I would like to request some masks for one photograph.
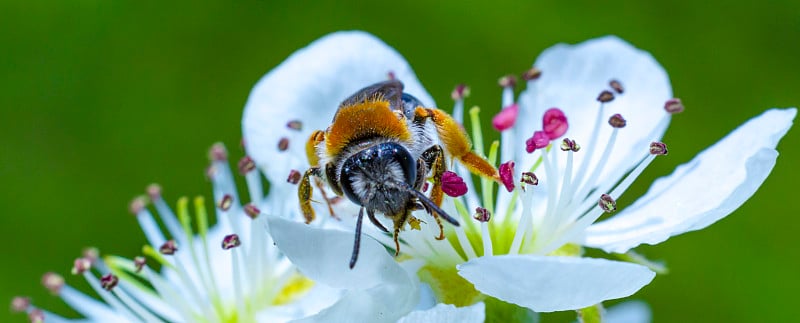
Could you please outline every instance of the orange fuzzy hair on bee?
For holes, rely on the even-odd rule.
[[[354,140],[376,137],[396,138],[407,143],[411,141],[411,134],[407,127],[406,121],[400,119],[396,113],[391,110],[389,101],[377,98],[357,104],[341,107],[337,112],[333,123],[327,131],[325,136],[326,152],[328,156],[337,156],[345,146]]]

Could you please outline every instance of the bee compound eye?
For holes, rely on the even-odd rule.
[[[405,115],[407,119],[413,119],[415,109],[419,106],[423,106],[420,100],[413,96],[407,93],[402,93],[403,110]]]
[[[400,143],[386,142],[369,147],[356,153],[348,158],[343,165],[340,174],[342,191],[350,200],[359,205],[363,205],[359,190],[364,187],[353,187],[359,182],[359,186],[364,185],[363,182],[368,182],[368,184],[377,185],[389,182],[403,182],[413,188],[417,175],[416,162],[408,151]],[[396,178],[396,166],[400,166],[403,178]]]

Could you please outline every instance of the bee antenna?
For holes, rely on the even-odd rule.
[[[431,210],[440,216],[448,222],[455,226],[460,226],[459,222],[455,219],[449,215],[437,205],[426,196],[422,193],[414,189],[406,183],[401,183],[403,188],[408,192],[412,194],[416,197],[430,210]]]

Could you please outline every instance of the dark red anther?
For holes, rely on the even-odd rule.
[[[679,98],[674,98],[667,100],[665,103],[664,108],[668,113],[673,114],[679,113],[683,112],[685,108],[682,102]]]
[[[449,171],[445,171],[442,175],[441,179],[442,183],[441,187],[444,193],[452,197],[458,197],[463,195],[467,193],[467,186],[463,179],[453,172]]]
[[[286,125],[289,129],[298,131],[302,130],[302,122],[299,120],[289,120]]]
[[[135,272],[138,273],[140,273],[146,264],[146,258],[142,256],[136,256],[133,261],[134,261]]]
[[[619,114],[613,114],[609,119],[608,123],[614,128],[624,128],[626,125],[626,120]]]
[[[667,145],[662,142],[652,142],[650,145],[650,154],[655,155],[666,155],[668,154]]]
[[[536,67],[532,67],[532,68],[524,72],[521,76],[523,80],[528,81],[536,80],[541,77],[542,71]]]
[[[288,183],[293,184],[298,184],[301,179],[302,176],[300,172],[296,170],[292,169],[289,174],[287,180]]]
[[[519,111],[518,104],[514,103],[502,109],[498,114],[494,116],[492,120],[492,124],[495,129],[499,131],[503,131],[509,129],[514,125],[518,115]]]
[[[614,98],[614,96],[612,92],[605,90],[598,95],[597,100],[598,101],[602,103],[606,103],[612,101]]]
[[[605,212],[607,213],[611,213],[617,210],[616,202],[610,195],[606,194],[602,194],[601,197],[598,202],[599,207]]]
[[[562,141],[560,149],[563,151],[569,151],[578,152],[580,149],[580,145],[578,145],[575,141],[568,138],[564,138]]]
[[[558,138],[564,135],[569,128],[568,121],[564,113],[560,109],[556,108],[550,108],[544,113],[543,120],[543,130],[549,139],[553,140]]]
[[[244,206],[244,208],[245,214],[252,219],[255,219],[260,215],[261,211],[257,207],[252,204],[248,204]]]
[[[513,178],[515,162],[513,161],[508,161],[508,162],[501,164],[498,171],[499,171],[500,178],[503,184],[508,192],[512,192],[514,188],[514,178]]]
[[[221,244],[223,250],[227,250],[241,246],[241,242],[238,235],[236,234],[231,234],[225,236]]]
[[[119,280],[118,277],[110,273],[101,277],[100,281],[102,288],[108,291],[110,291],[117,285]]]
[[[487,222],[491,219],[491,215],[489,211],[485,208],[481,207],[477,207],[476,210],[476,214],[472,217],[475,219],[479,221],[480,222]]]
[[[526,139],[526,151],[529,153],[533,153],[536,149],[540,149],[546,147],[550,143],[550,139],[544,131],[536,131],[531,138]]]
[[[177,243],[173,240],[169,240],[163,244],[159,249],[159,252],[165,255],[173,255],[178,249]]]
[[[621,94],[624,92],[624,89],[621,83],[617,80],[611,80],[609,83],[609,85],[616,93]]]
[[[283,137],[279,139],[278,146],[278,150],[282,152],[288,150],[289,146],[289,140],[287,137]]]

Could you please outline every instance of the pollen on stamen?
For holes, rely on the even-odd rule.
[[[463,179],[453,172],[449,171],[445,171],[442,175],[441,179],[443,192],[449,196],[454,197],[458,197],[463,195],[467,193],[467,186]]]
[[[624,92],[624,89],[622,85],[618,80],[612,79],[609,83],[609,85],[616,93],[621,94]]]
[[[226,196],[225,194],[219,203],[218,202],[218,206],[221,210],[225,211],[228,211],[232,206],[233,202],[233,198],[230,194],[226,194]]]
[[[129,207],[129,211],[131,214],[136,215],[140,213],[146,207],[147,203],[148,202],[146,197],[142,196],[137,196],[130,202]]]
[[[292,169],[289,174],[287,180],[288,183],[294,184],[298,184],[301,179],[301,174],[299,171]]]
[[[498,85],[504,88],[512,88],[516,86],[517,80],[516,76],[508,74],[510,75],[501,76],[498,80]]]
[[[469,96],[470,94],[470,88],[466,85],[462,83],[463,84],[458,84],[451,93],[451,98],[456,101],[461,100]]]
[[[82,257],[87,259],[91,262],[94,263],[99,257],[99,249],[95,247],[87,247],[82,250]]]
[[[655,155],[666,155],[668,154],[667,145],[662,142],[652,142],[650,145],[650,154]]]
[[[148,185],[146,189],[146,193],[151,200],[155,200],[161,197],[162,189],[162,187],[158,184],[155,183]]]
[[[286,137],[281,137],[279,141],[277,146],[279,151],[283,152],[284,151],[288,150],[289,146],[289,139]]]
[[[231,234],[225,236],[222,241],[221,246],[223,250],[227,250],[241,246],[241,242],[238,235],[236,234]]]
[[[209,150],[209,158],[213,161],[226,161],[228,157],[227,151],[223,144],[221,143],[216,143],[212,145],[212,146]]]
[[[493,117],[492,122],[493,127],[497,130],[501,132],[510,128],[515,124],[519,111],[518,104],[514,103],[502,109],[498,114]]]
[[[613,93],[607,90],[604,90],[598,95],[597,100],[598,101],[602,103],[606,103],[611,101],[615,98],[614,97]]]
[[[606,194],[602,194],[601,197],[598,202],[599,207],[605,212],[607,213],[611,213],[617,210],[616,202],[610,195]]]
[[[541,77],[542,73],[542,71],[535,67],[533,67],[524,72],[521,76],[522,79],[526,81],[531,81],[536,80]]]
[[[538,185],[539,181],[537,176],[532,172],[523,172],[521,178],[520,182],[529,185]]]
[[[44,287],[54,295],[59,295],[61,288],[65,285],[65,281],[63,277],[53,272],[48,272],[43,275],[41,282]]]
[[[547,134],[543,131],[536,131],[531,138],[526,139],[526,151],[529,153],[533,153],[537,149],[546,148],[550,141],[550,139]]]
[[[562,141],[560,148],[563,151],[569,151],[578,152],[580,149],[580,145],[576,143],[577,142],[573,140],[568,138],[564,138]]]
[[[298,131],[301,131],[302,129],[302,122],[299,120],[291,120],[286,123],[287,128]]]
[[[564,113],[560,109],[556,108],[551,108],[544,112],[543,121],[543,130],[547,137],[552,140],[560,137],[564,135],[568,129],[569,126],[567,118]]]
[[[11,304],[11,311],[16,312],[23,312],[27,310],[30,306],[31,302],[29,297],[17,296],[12,299]]]
[[[245,175],[250,172],[256,169],[256,167],[255,163],[252,158],[248,156],[243,156],[245,157],[241,158],[237,165],[239,170],[240,174]]]
[[[626,120],[619,114],[615,114],[610,117],[608,122],[612,127],[617,128],[624,128],[626,125]]]
[[[490,221],[491,217],[491,215],[489,211],[485,208],[481,207],[477,207],[475,211],[476,212],[473,218],[480,222],[486,222]]]
[[[245,214],[252,219],[255,219],[260,215],[261,211],[257,207],[252,204],[248,204],[244,206],[244,208]]]
[[[110,291],[118,284],[119,280],[117,276],[110,273],[101,277],[100,281],[102,288],[108,291]]]
[[[92,262],[88,259],[84,257],[82,257],[75,259],[71,271],[72,275],[77,275],[82,274],[87,271],[91,269],[91,266]]]
[[[675,114],[683,112],[685,108],[682,102],[679,98],[674,98],[667,100],[665,103],[664,108],[667,112],[671,114]]]
[[[174,254],[178,249],[177,243],[173,240],[169,240],[166,242],[161,246],[160,245],[159,251],[161,254],[168,255],[174,255]]]
[[[136,256],[133,261],[134,263],[135,271],[136,273],[140,273],[146,264],[146,258],[142,256]]]
[[[499,171],[500,178],[503,184],[508,192],[512,192],[514,188],[514,178],[513,178],[515,162],[513,161],[508,161],[508,162],[501,164],[498,171]]]
[[[45,316],[43,311],[39,309],[33,309],[28,315],[29,321],[32,323],[43,323],[45,319]]]

